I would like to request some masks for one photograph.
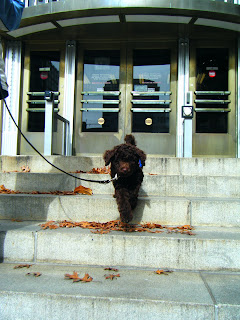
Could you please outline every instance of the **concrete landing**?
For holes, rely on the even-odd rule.
[[[120,268],[116,271],[106,271],[104,267],[61,265],[63,266],[35,264],[29,268],[14,269],[15,264],[0,264],[0,320],[23,320],[28,319],[41,320],[45,319],[58,320],[73,320],[86,319],[97,320],[101,319],[108,320],[117,320],[121,319],[128,320],[197,320],[240,320],[240,273],[220,273],[175,271],[166,275],[158,275],[153,272],[157,269],[136,269]],[[93,278],[92,282],[86,283],[80,282],[74,283],[70,280],[63,279],[66,273],[73,274],[73,270],[77,272],[81,278],[87,273]],[[105,279],[105,275],[117,274],[121,275],[113,280]],[[39,272],[43,275],[37,277],[32,275],[26,276],[30,273]]]

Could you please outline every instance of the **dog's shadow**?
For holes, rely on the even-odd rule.
[[[147,220],[147,212],[145,211],[149,211],[149,208],[151,208],[151,203],[147,193],[146,193],[144,189],[140,188],[140,189],[137,206],[136,207],[133,211],[133,220],[129,223],[134,223],[132,224],[146,222]],[[146,208],[147,206],[148,208],[148,209]]]

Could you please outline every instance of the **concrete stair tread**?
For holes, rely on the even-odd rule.
[[[158,319],[180,320],[201,319],[215,319],[216,314],[219,320],[228,319],[238,319],[240,308],[240,297],[238,293],[240,288],[240,273],[211,272],[195,272],[175,271],[166,275],[158,275],[153,272],[158,269],[147,269],[121,268],[116,272],[104,270],[104,266],[95,266],[63,265],[59,266],[35,264],[28,268],[14,269],[15,264],[5,264],[0,264],[0,298],[2,319],[16,319],[21,320],[27,317],[37,319],[78,319],[80,313],[82,319],[99,319],[100,313],[102,319],[113,320],[121,318],[137,320]],[[74,283],[70,280],[63,279],[66,273],[72,274],[75,270],[81,278],[87,273],[94,279],[89,283]],[[120,277],[110,280],[105,278],[105,274],[120,274]],[[26,273],[41,272],[41,276],[37,278]],[[17,313],[17,305],[21,305],[21,314]]]
[[[162,233],[135,232],[110,231],[108,234],[100,235],[101,236],[106,236],[110,235],[127,237],[130,236],[148,236],[152,237],[154,236],[162,238],[163,237],[180,239],[183,238],[189,239],[193,238],[208,239],[233,239],[240,240],[240,227],[216,227],[202,226],[194,227],[192,231],[195,235],[191,236],[179,233],[168,233],[166,228],[177,227],[177,225],[163,225],[164,229],[154,229],[152,230],[162,230]],[[91,234],[91,229],[87,229],[78,227],[70,228],[60,228],[52,230],[48,229],[43,230],[41,227],[41,224],[45,224],[47,221],[24,221],[4,220],[0,220],[0,231],[9,231],[16,230],[21,231],[40,232],[47,233],[45,232],[59,233],[70,233],[70,232],[82,234]],[[56,225],[62,221],[54,221]]]

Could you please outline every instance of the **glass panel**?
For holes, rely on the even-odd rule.
[[[228,113],[224,113],[206,112],[197,112],[196,115],[196,132],[199,133],[227,133],[228,131],[228,125],[227,127],[228,119]]]
[[[84,101],[82,107],[90,109],[95,108],[103,110],[93,111],[82,111],[82,132],[118,132],[118,112],[114,112],[104,111],[104,109],[115,108],[116,110],[120,107],[118,102],[119,98],[118,93],[112,95],[110,92],[119,92],[120,55],[120,52],[116,50],[95,50],[93,51],[87,50],[84,55],[84,70],[83,93],[84,91],[83,99]],[[106,92],[109,92],[107,95]]]
[[[196,91],[228,91],[228,70],[229,54],[227,48],[202,48],[197,50],[197,60]],[[201,112],[196,114],[196,133],[227,133],[228,129],[228,113],[206,112]],[[218,94],[220,95],[198,95],[196,99],[205,100],[214,100],[214,103],[196,103],[196,108],[228,108],[228,104],[217,103],[216,100],[229,100],[229,95]]]
[[[168,133],[169,131],[169,113],[155,113],[147,112],[149,113],[141,112],[143,113],[139,113],[133,114],[133,132],[157,133]]]
[[[170,92],[170,50],[167,49],[161,50],[154,49],[156,50],[134,50],[133,55],[133,91],[144,92]],[[164,133],[169,132],[169,113],[147,112],[139,113],[137,112],[133,112],[132,117],[132,132],[141,132]],[[161,93],[158,95],[145,95],[133,96],[133,100],[170,100],[170,95]],[[169,104],[155,104],[152,102],[145,104],[133,104],[133,108],[154,108],[169,107]]]
[[[44,92],[48,90],[58,92],[59,88],[59,74],[60,56],[60,52],[31,52],[30,57],[30,92]],[[28,112],[28,131],[33,132],[44,132],[45,113],[43,112]],[[45,108],[45,103],[29,103],[29,108]],[[28,100],[44,100],[44,96],[38,96],[30,95]]]

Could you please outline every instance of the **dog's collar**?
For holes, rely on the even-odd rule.
[[[140,159],[139,160],[139,167],[142,168],[143,166]]]

